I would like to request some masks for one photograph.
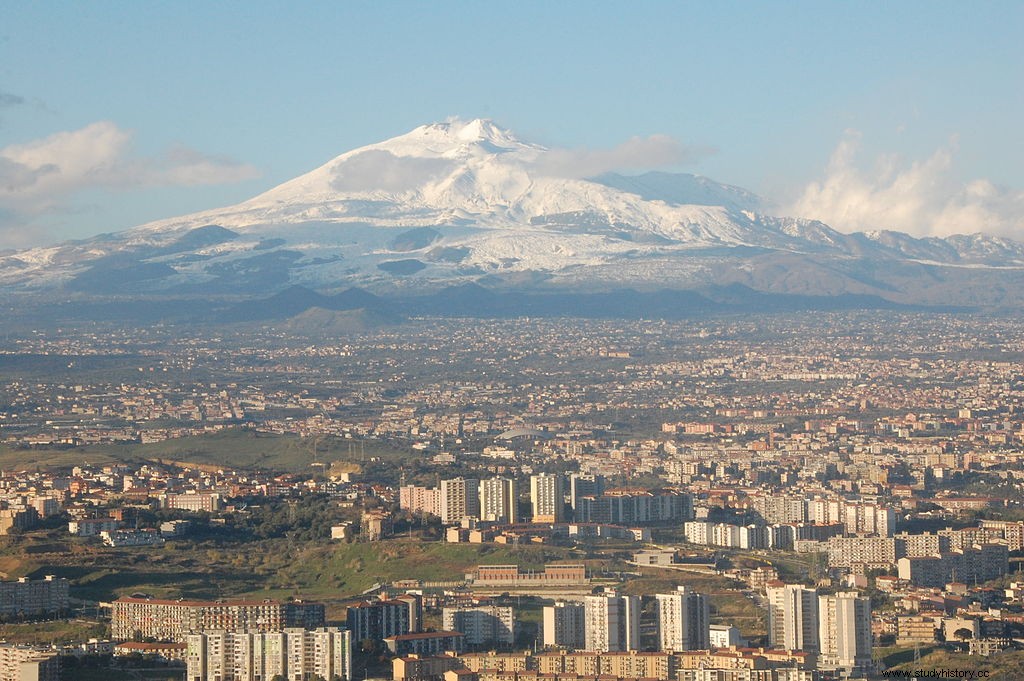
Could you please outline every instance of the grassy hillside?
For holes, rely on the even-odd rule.
[[[904,648],[883,650],[879,656],[885,668],[907,671],[923,670],[927,673],[954,670],[966,672],[987,672],[986,678],[995,681],[1015,681],[1024,678],[1024,651],[1006,651],[987,657],[972,656],[965,653],[955,652],[939,648],[922,647],[920,661],[913,661],[913,649]]]
[[[114,452],[91,450],[87,452],[82,449],[23,449],[0,445],[0,468],[9,471],[30,471],[40,469],[62,469],[69,468],[86,463],[97,465],[103,465],[135,460],[129,455],[123,457]]]
[[[239,428],[233,428],[213,433],[146,444],[97,445],[68,449],[18,449],[5,446],[0,447],[0,466],[6,470],[30,470],[38,468],[66,468],[85,463],[101,465],[120,462],[133,463],[146,460],[176,461],[219,467],[272,470],[286,472],[312,472],[314,463],[325,464],[328,470],[333,464],[350,462],[349,470],[373,459],[379,459],[383,462],[393,462],[415,457],[413,453],[376,440],[355,441],[331,437],[305,438],[289,435],[266,434]]]
[[[102,601],[138,592],[166,598],[271,597],[305,597],[337,604],[356,597],[377,583],[406,578],[434,581],[458,580],[478,564],[514,563],[534,567],[571,557],[569,549],[529,546],[516,548],[491,545],[450,544],[401,539],[386,542],[353,544],[314,542],[298,543],[286,538],[244,542],[214,541],[172,541],[161,547],[112,549],[93,541],[62,537],[58,531],[0,538],[0,569],[5,577],[57,575],[71,580],[73,598]]]

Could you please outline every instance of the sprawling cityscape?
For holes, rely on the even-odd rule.
[[[1024,681],[1024,100],[1024,2],[822,2],[525,1],[79,2],[0,2],[0,681],[882,681],[901,678]]]
[[[271,325],[230,331],[92,326],[8,333],[0,349],[1,570],[4,665],[34,669],[40,679],[109,677],[113,670],[188,681],[383,677],[400,681],[637,678],[694,681],[806,681],[940,668],[984,671],[1019,664],[1014,641],[1024,636],[1023,327],[1012,317],[874,312],[664,320],[423,318],[338,340],[284,333]]]

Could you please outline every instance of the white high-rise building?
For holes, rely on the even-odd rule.
[[[547,646],[574,649],[584,649],[586,645],[586,637],[585,608],[584,604],[562,601],[558,601],[552,606],[545,606],[543,612],[543,644]]]
[[[872,663],[871,607],[869,598],[861,596],[855,592],[840,592],[833,596],[824,595],[819,597],[819,668],[828,669],[844,669],[862,671],[868,670]]]
[[[587,651],[602,652],[615,652],[640,649],[639,630],[640,599],[636,596],[620,596],[614,593],[586,596],[584,600],[585,614],[585,647]]]
[[[497,477],[480,481],[479,489],[480,511],[480,520],[501,523],[517,523],[517,492],[515,480],[507,478]]]
[[[659,641],[659,650],[666,651],[703,650],[710,648],[710,617],[709,604],[706,597],[680,585],[674,593],[655,595],[658,621]]]
[[[439,514],[444,524],[460,523],[466,517],[477,518],[479,514],[479,481],[475,479],[467,479],[459,478],[440,481],[439,490]]]
[[[766,590],[769,612],[769,642],[772,647],[790,650],[801,650],[807,652],[817,652],[819,648],[818,638],[819,634],[818,595],[815,589],[806,588],[800,585],[787,584],[780,586],[768,586]]]
[[[560,474],[540,474],[531,476],[531,500],[533,516],[532,520],[536,523],[555,523],[564,521],[565,490],[564,477]]]
[[[351,667],[351,632],[335,628],[324,628],[313,630],[291,628],[269,633],[220,631],[187,635],[186,681],[252,681],[271,679],[279,676],[289,679],[303,679],[319,677],[326,679],[340,678],[346,681],[352,678]]]

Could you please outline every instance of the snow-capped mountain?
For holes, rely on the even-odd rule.
[[[580,177],[570,155],[526,142],[486,120],[448,121],[419,127],[401,136],[344,153],[318,168],[237,205],[146,224],[126,232],[0,256],[0,286],[9,290],[60,290],[96,294],[267,293],[297,284],[326,291],[358,286],[373,290],[418,292],[468,282],[536,290],[686,289],[715,284],[741,284],[765,291],[820,294],[872,294],[903,302],[928,302],[942,287],[919,283],[921,272],[962,289],[967,269],[976,280],[997,276],[1019,280],[1024,269],[1024,244],[980,235],[927,240],[884,231],[846,235],[814,220],[768,216],[762,200],[745,190],[690,175],[658,173]],[[1012,283],[1010,299],[1024,298],[1021,287]]]

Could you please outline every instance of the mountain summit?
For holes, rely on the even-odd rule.
[[[1018,285],[1024,263],[1024,245],[982,236],[921,239],[886,231],[846,235],[813,220],[767,216],[759,198],[742,189],[692,175],[657,172],[634,176],[606,173],[587,178],[588,167],[573,153],[528,143],[488,120],[453,120],[417,127],[406,134],[344,153],[316,169],[237,205],[151,223],[125,232],[0,257],[0,286],[12,290],[61,290],[91,294],[265,294],[297,284],[328,292],[358,286],[379,292],[418,292],[469,283],[537,291],[694,288],[714,284],[739,284],[763,291],[820,295],[869,294],[901,302],[951,302],[946,289],[1003,290],[1004,303],[1024,302],[1024,287]]]

